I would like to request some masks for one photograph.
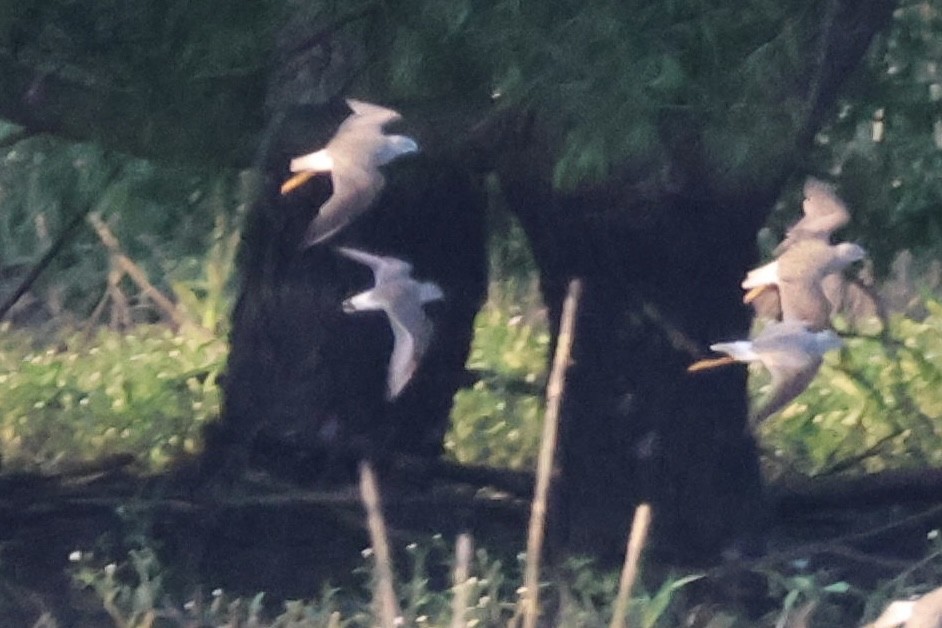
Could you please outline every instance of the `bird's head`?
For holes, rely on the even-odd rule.
[[[843,243],[836,245],[837,254],[840,260],[849,264],[858,261],[863,260],[867,255],[865,249],[856,243]]]
[[[815,343],[821,355],[828,351],[841,348],[843,344],[841,338],[832,330],[829,329],[815,333]]]

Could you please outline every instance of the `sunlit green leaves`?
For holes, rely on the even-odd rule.
[[[81,332],[64,338],[58,345],[33,349],[28,336],[5,329],[0,337],[0,379],[4,392],[0,408],[0,447],[5,465],[11,468],[55,465],[64,460],[85,460],[116,452],[135,452],[145,467],[159,468],[184,451],[196,451],[201,426],[218,415],[220,393],[215,379],[224,363],[227,348],[221,339],[208,339],[203,334],[175,335],[165,328],[140,327],[130,334],[101,331],[89,337]]]
[[[891,28],[877,41],[861,70],[854,77],[833,119],[818,136],[810,169],[828,173],[836,178],[853,214],[853,220],[847,229],[848,237],[862,238],[880,274],[885,274],[898,249],[906,247],[917,253],[932,253],[942,244],[942,182],[938,176],[942,163],[942,72],[938,60],[942,54],[942,13],[937,3],[918,0],[906,0],[895,10]],[[776,224],[777,228],[786,221],[780,217]]]
[[[774,455],[771,460],[810,474],[836,470],[875,471],[893,467],[942,464],[942,354],[942,318],[938,301],[931,300],[926,304],[931,315],[920,321],[894,314],[887,338],[862,336],[846,338],[844,350],[828,355],[817,377],[807,391],[767,423],[762,431],[763,440]]]
[[[452,426],[445,439],[445,450],[458,461],[526,469],[535,461],[542,426],[543,404],[540,385],[544,377],[549,338],[542,322],[529,321],[521,314],[513,315],[491,303],[476,318],[474,342],[467,367],[484,375],[471,389],[458,391],[452,413]]]

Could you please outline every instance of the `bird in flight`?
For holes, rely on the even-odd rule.
[[[291,159],[290,170],[296,174],[282,185],[281,194],[288,194],[319,173],[330,173],[333,189],[331,196],[322,204],[305,233],[302,248],[306,248],[323,242],[335,235],[361,214],[369,209],[385,185],[385,179],[379,168],[404,154],[418,151],[418,146],[414,139],[403,135],[388,135],[383,132],[383,126],[402,118],[398,112],[381,106],[347,98],[347,104],[352,112],[340,125],[332,138],[323,149]]]
[[[831,233],[848,222],[850,218],[848,211],[831,186],[815,178],[810,178],[805,182],[803,207],[804,217],[787,230],[785,239],[775,248],[778,258],[749,272],[741,286],[747,290],[743,301],[750,304],[771,287],[777,288],[782,320],[802,320],[815,332],[830,326],[831,305],[821,284],[824,278],[865,257],[867,253],[859,245],[851,243],[830,244]]]
[[[863,248],[853,243],[830,244],[825,240],[817,238],[808,238],[795,240],[776,260],[750,271],[741,286],[748,291],[744,297],[744,302],[749,303],[765,290],[772,286],[777,287],[783,320],[803,320],[812,330],[819,331],[830,326],[831,304],[824,291],[822,282],[826,276],[840,271],[852,263],[863,259],[866,255]]]
[[[814,238],[828,241],[832,233],[850,221],[850,215],[843,201],[839,198],[831,185],[813,177],[809,177],[806,181],[803,188],[804,199],[802,205],[804,216],[787,230],[785,237],[773,252],[777,255],[782,253],[796,242],[803,239]]]
[[[394,338],[394,344],[388,368],[387,385],[387,399],[392,400],[399,395],[411,379],[430,343],[434,327],[425,314],[423,307],[426,303],[444,298],[443,292],[435,283],[417,281],[411,277],[412,265],[395,257],[374,255],[360,250],[337,246],[336,251],[347,258],[370,267],[373,271],[375,284],[372,288],[347,299],[342,304],[343,310],[348,313],[376,310],[383,310],[389,319]]]
[[[838,348],[843,344],[840,339],[832,330],[810,331],[802,321],[773,322],[768,323],[754,339],[717,343],[710,346],[713,351],[728,354],[726,358],[702,360],[689,366],[687,371],[694,372],[733,362],[760,362],[771,374],[771,388],[763,400],[761,405],[751,416],[751,424],[757,425],[779,410],[805,390],[815,376],[823,361],[823,356],[827,351]]]

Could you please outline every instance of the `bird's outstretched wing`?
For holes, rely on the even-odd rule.
[[[794,356],[796,362],[788,363],[779,363],[770,369],[772,378],[770,392],[763,398],[761,406],[752,415],[753,424],[760,423],[782,408],[804,391],[814,378],[822,362],[821,356],[808,355],[803,357]]]
[[[354,99],[346,99],[347,106],[353,111],[353,116],[347,119],[353,124],[369,124],[381,126],[392,122],[401,119],[401,114],[394,110],[374,104]]]
[[[334,249],[340,254],[347,258],[365,265],[376,271],[382,265],[384,261],[381,256],[374,255],[361,250],[348,247],[341,247],[339,246]]]
[[[850,219],[850,215],[843,201],[839,198],[831,185],[810,176],[804,186],[804,196],[803,207],[804,217],[789,228],[784,239],[775,249],[775,254],[782,253],[797,241],[808,238],[819,238],[828,239],[832,232],[848,223]]]
[[[752,424],[757,424],[772,415],[797,396],[810,384],[822,362],[822,358],[815,346],[815,335],[809,331],[801,321],[787,320],[780,323],[774,323],[767,326],[754,341],[756,351],[762,355],[762,363],[771,375],[771,389],[762,401],[761,405],[752,415]]]
[[[371,171],[355,168],[345,168],[342,172],[337,170],[332,173],[333,192],[331,196],[321,207],[309,225],[301,248],[306,248],[326,241],[367,210],[385,185],[384,177],[377,171]]]
[[[394,346],[388,369],[387,387],[389,400],[397,397],[412,378],[428,346],[432,331],[432,324],[425,315],[418,298],[410,297],[395,300],[387,310],[394,336]]]
[[[347,247],[334,247],[337,252],[350,259],[370,267],[373,272],[376,285],[374,289],[383,298],[392,299],[396,296],[386,296],[390,294],[395,295],[397,291],[402,289],[404,282],[411,282],[412,265],[408,262],[395,257],[374,255],[360,250]]]
[[[819,279],[812,277],[783,280],[779,285],[779,298],[783,321],[790,321],[803,322],[809,330],[816,331],[828,328],[830,324],[831,304],[826,295]]]

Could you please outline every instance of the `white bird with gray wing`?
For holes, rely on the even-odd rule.
[[[387,400],[395,399],[410,381],[430,343],[434,327],[424,312],[423,304],[444,298],[443,292],[435,283],[417,281],[411,277],[412,265],[398,258],[375,255],[347,247],[336,247],[337,252],[350,259],[370,267],[374,274],[375,286],[344,301],[343,308],[346,313],[376,310],[383,310],[389,319],[394,338],[394,344],[388,368],[387,385]]]
[[[778,290],[783,321],[804,321],[812,330],[822,330],[830,325],[831,306],[822,286],[823,279],[833,273],[838,273],[851,264],[864,258],[867,254],[862,247],[853,243],[842,243],[832,246],[825,240],[811,238],[795,240],[776,260],[750,271],[741,286],[748,291],[743,301],[749,303],[765,288],[775,286]]]
[[[358,216],[368,210],[385,186],[385,178],[378,168],[405,154],[418,151],[418,146],[414,139],[403,135],[385,135],[383,126],[402,118],[398,112],[384,107],[348,98],[347,103],[352,112],[338,128],[333,137],[323,149],[295,158],[290,163],[290,170],[297,174],[282,185],[281,192],[287,194],[318,173],[330,173],[333,187],[332,195],[319,209],[306,231],[303,248],[324,242],[344,228]]]
[[[759,408],[751,415],[751,423],[757,424],[763,421],[783,407],[805,390],[815,376],[823,361],[823,355],[828,351],[839,348],[842,344],[841,339],[831,330],[814,332],[798,321],[770,322],[754,339],[712,344],[710,348],[714,351],[728,354],[729,359],[704,360],[689,366],[688,371],[696,371],[734,361],[743,362],[760,362],[771,374],[771,388]]]

